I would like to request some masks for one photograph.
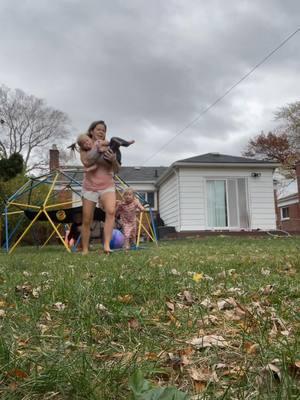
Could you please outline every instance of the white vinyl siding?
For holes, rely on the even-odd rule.
[[[170,176],[167,180],[162,183],[159,189],[159,208],[160,216],[163,220],[166,226],[174,226],[177,231],[180,230],[178,217],[179,213],[178,195],[177,186],[177,176],[174,172],[174,174]]]
[[[179,195],[180,199],[180,211],[181,229],[182,231],[211,229],[207,225],[207,218],[206,211],[207,207],[206,200],[206,189],[205,185],[207,179],[227,179],[246,178],[248,210],[249,214],[249,229],[275,229],[276,225],[272,173],[272,169],[224,168],[185,168],[181,167],[179,171],[180,183]],[[261,177],[251,177],[251,172],[261,172]]]

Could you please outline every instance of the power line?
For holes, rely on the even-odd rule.
[[[168,145],[173,141],[187,129],[191,126],[197,121],[212,108],[224,98],[235,88],[249,76],[258,68],[264,63],[276,52],[282,47],[294,36],[300,31],[300,28],[298,28],[286,38],[276,47],[270,52],[260,61],[249,71],[241,78],[212,103],[203,110],[191,121],[186,125],[178,132],[167,142],[155,153],[145,160],[143,165],[144,165],[158,154]]]

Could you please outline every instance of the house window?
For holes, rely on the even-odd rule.
[[[151,192],[137,192],[137,194],[139,198],[139,199],[143,204],[143,202],[148,203],[151,208],[155,208],[155,194],[152,190]]]
[[[289,219],[289,207],[284,207],[280,208],[281,212],[281,220]]]
[[[207,180],[206,184],[207,200],[207,225],[211,228],[223,228],[227,227],[238,228],[249,228],[249,222],[247,202],[246,182],[245,178],[229,178],[227,179],[223,179]]]

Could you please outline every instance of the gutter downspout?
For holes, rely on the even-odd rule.
[[[180,233],[181,229],[181,215],[180,198],[180,181],[179,170],[175,167],[174,169],[175,175],[177,179],[176,185],[177,189],[177,196],[178,200],[177,205],[178,205],[177,209],[178,217],[178,230]]]

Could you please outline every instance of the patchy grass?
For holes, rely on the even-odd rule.
[[[152,245],[143,250],[128,253],[118,252],[110,256],[99,256],[95,251],[85,258],[78,254],[67,254],[62,247],[44,249],[20,248],[12,255],[0,254],[0,367],[0,399],[54,399],[100,399],[109,400],[161,398],[132,394],[129,378],[138,371],[152,387],[174,387],[187,394],[189,399],[300,399],[300,298],[299,294],[300,258],[300,238],[246,238],[218,237],[209,239],[162,242],[158,249]],[[165,393],[165,400],[178,398],[169,396]]]

